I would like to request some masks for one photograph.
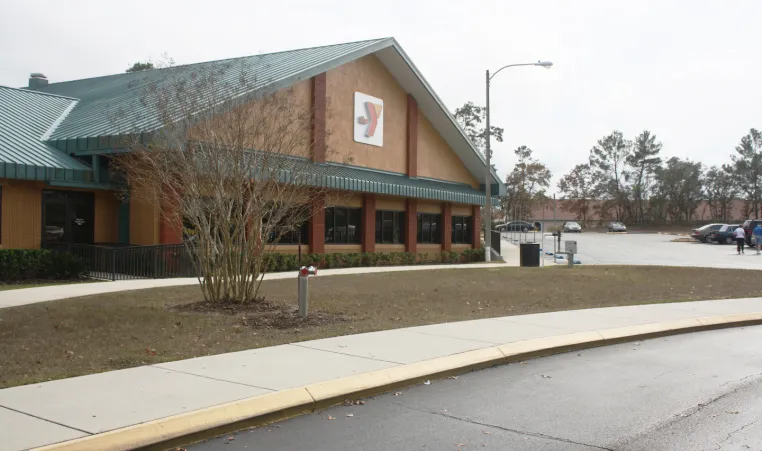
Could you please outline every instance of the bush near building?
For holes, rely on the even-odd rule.
[[[8,249],[0,251],[0,282],[14,282],[28,280],[53,279],[57,280],[82,278],[85,269],[84,262],[78,257],[63,253],[53,252],[42,249]]]
[[[311,265],[320,268],[376,267],[377,266],[397,266],[430,263],[463,263],[484,261],[484,248],[479,249],[466,249],[461,252],[449,251],[443,251],[435,256],[427,253],[389,252],[355,253],[306,254],[301,257],[301,264],[307,266]],[[264,261],[264,269],[268,272],[281,272],[299,269],[299,260],[297,255],[272,253],[265,256]]]

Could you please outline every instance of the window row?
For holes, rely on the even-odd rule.
[[[358,208],[332,207],[325,210],[325,244],[360,244],[362,235],[361,226],[361,220],[362,210]],[[406,239],[405,232],[406,213],[402,211],[376,211],[375,224],[375,244],[404,244]],[[426,244],[441,244],[444,229],[441,223],[442,214],[417,213],[417,243]],[[464,216],[452,216],[451,239],[451,244],[471,244],[472,224],[472,218]],[[279,241],[280,244],[307,244],[307,224],[305,223],[295,230],[283,235]]]

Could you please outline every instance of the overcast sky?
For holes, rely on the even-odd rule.
[[[666,0],[613,1],[609,0],[544,1],[486,0],[381,0],[370,2],[351,0],[201,0],[121,0],[40,0],[30,1],[0,0],[0,85],[26,87],[29,72],[43,72],[54,82],[122,72],[134,62],[159,58],[165,52],[180,64],[389,36],[395,37],[451,111],[468,100],[484,104],[484,73],[507,64],[549,59],[556,65],[550,70],[534,67],[506,69],[492,81],[492,123],[505,128],[505,142],[494,146],[497,167],[503,177],[515,162],[512,149],[527,144],[553,171],[555,180],[577,163],[584,162],[596,140],[617,128],[630,138],[647,128],[663,142],[665,156],[689,157],[710,164],[724,163],[748,128],[762,128],[762,1]]]

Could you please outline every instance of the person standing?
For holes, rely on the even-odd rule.
[[[737,254],[740,255],[744,253],[745,239],[746,239],[745,232],[742,226],[740,226],[734,230],[734,235],[736,239],[737,247]]]
[[[762,224],[758,224],[753,230],[752,235],[755,245],[758,256],[760,254],[760,250],[762,250]]]

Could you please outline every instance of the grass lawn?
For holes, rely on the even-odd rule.
[[[340,335],[453,321],[563,310],[636,304],[760,296],[762,281],[755,271],[723,270],[695,268],[579,266],[572,270],[562,267],[539,269],[515,268],[418,271],[343,276],[317,277],[311,279],[311,315],[305,323],[293,314],[296,301],[296,280],[276,280],[264,282],[261,294],[281,308],[272,308],[208,312],[200,304],[200,292],[196,286],[163,288],[106,294],[0,309],[0,388],[141,365]]]
[[[48,286],[68,284],[85,283],[92,283],[101,282],[100,280],[86,279],[82,279],[80,280],[45,280],[29,282],[13,283],[4,283],[0,282],[0,291],[4,291],[27,288],[32,288]]]

